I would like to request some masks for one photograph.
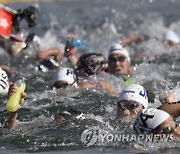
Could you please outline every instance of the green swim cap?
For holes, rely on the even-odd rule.
[[[133,78],[131,77],[127,77],[125,78],[124,79],[124,86],[126,87],[130,85],[131,84],[135,84],[136,82],[137,81]]]

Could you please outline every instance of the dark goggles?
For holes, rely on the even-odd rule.
[[[155,128],[155,129],[150,132],[156,134],[162,133],[160,134],[171,134],[176,131],[176,129],[178,126],[176,123],[174,128],[172,127],[168,124],[167,126],[166,124],[166,128],[159,130],[159,126]]]
[[[167,44],[170,46],[176,46],[178,44],[173,41],[169,41],[171,40],[167,41]]]
[[[175,130],[176,132],[177,125],[177,123],[175,127],[175,128],[170,127],[172,126],[167,125],[167,127],[161,130],[160,133],[163,134],[172,134]]]
[[[127,110],[132,110],[138,107],[139,107],[140,103],[138,102],[131,102],[130,104],[118,103],[118,109],[122,110],[129,109]]]
[[[110,57],[109,60],[110,63],[123,62],[125,61],[126,57],[122,56],[117,58]]]

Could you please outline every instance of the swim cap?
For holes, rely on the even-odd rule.
[[[0,94],[7,94],[8,93],[9,87],[8,76],[6,72],[0,68]]]
[[[165,37],[165,41],[171,41],[177,44],[180,43],[180,39],[178,35],[178,34],[171,30],[170,30],[166,32]]]
[[[111,47],[109,51],[109,57],[112,53],[113,54],[117,53],[122,54],[127,58],[129,62],[131,61],[130,58],[129,53],[125,48],[124,49],[120,43],[114,43]]]
[[[170,115],[166,112],[165,111],[153,108],[147,108],[149,109],[144,109],[138,112],[137,118],[133,126],[135,131],[139,134],[143,133],[146,134],[150,133],[166,120],[166,119],[170,117]]]
[[[88,54],[84,54],[78,59],[77,66],[77,70],[81,69],[82,68],[85,72],[86,73],[89,75],[92,75],[97,74],[106,69],[107,69],[107,63],[106,59],[102,54],[96,53],[86,53]]]
[[[35,6],[31,6],[29,7],[25,9],[24,9],[22,14],[23,14],[25,19],[27,22],[29,27],[33,27],[37,25],[38,20],[39,12],[38,8]]]
[[[75,86],[73,87],[77,87],[76,78],[75,73],[74,75],[73,69],[69,68],[61,68],[63,67],[59,68],[58,72],[55,74],[54,78],[54,82],[59,81],[65,81],[70,85]]]
[[[130,84],[130,85],[123,89],[123,90],[120,94],[118,100],[118,101],[127,100],[132,100],[138,102],[146,109],[148,106],[148,98],[147,93],[144,87],[140,85],[136,84]]]

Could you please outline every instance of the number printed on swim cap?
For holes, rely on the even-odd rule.
[[[0,69],[0,94],[6,94],[8,92],[9,86],[8,80],[8,76],[6,72],[4,70]]]
[[[73,71],[69,69],[67,69],[67,71],[66,75],[68,76],[69,74],[73,75]]]
[[[141,91],[140,90],[139,95],[140,95],[146,99],[147,97],[147,93],[145,89]]]

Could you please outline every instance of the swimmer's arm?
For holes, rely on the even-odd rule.
[[[89,88],[95,88],[99,89],[104,90],[108,93],[113,96],[117,96],[117,94],[115,90],[114,90],[110,84],[104,81],[99,82],[100,86],[99,84],[100,87],[97,87],[97,82],[95,85],[88,83],[83,82],[79,82],[78,85],[80,88],[88,89]]]
[[[180,101],[176,101],[178,102],[173,102],[164,104],[157,108],[163,110],[167,112],[172,116],[175,118],[179,116],[180,116]]]
[[[70,43],[72,40],[77,38],[77,35],[73,34],[69,34],[67,40],[66,45],[64,51],[65,58],[66,56],[67,58],[70,63],[71,67],[75,67],[76,64],[78,60],[76,56],[75,57],[75,52],[74,47],[70,45]]]
[[[141,39],[140,35],[132,35],[124,39],[120,40],[120,42],[123,46],[128,45],[134,42],[139,42]]]
[[[148,34],[143,34],[142,36],[137,34],[133,34],[135,35],[132,35],[124,39],[120,40],[120,44],[122,44],[124,46],[128,45],[132,43],[137,43],[141,41],[142,41],[142,37],[147,37],[148,38],[149,37]]]
[[[11,112],[9,117],[6,122],[4,128],[9,128],[7,129],[15,130],[16,126],[16,121],[18,113],[16,112]]]
[[[71,56],[67,57],[69,62],[70,62],[71,67],[75,67],[76,64],[78,60],[77,57],[76,58],[74,54],[73,56]]]
[[[53,57],[55,61],[56,61],[60,64],[62,57],[62,51],[60,49],[56,48],[54,48],[44,51],[39,51],[36,56],[36,59],[39,61],[41,61],[51,56]]]
[[[16,112],[11,112],[9,117],[5,123],[5,124],[4,128],[9,128],[7,129],[15,130],[16,126],[16,121],[18,114],[17,110]],[[8,97],[10,97],[17,89],[16,85],[14,83],[10,83],[10,89],[9,87]],[[19,103],[21,107],[22,105],[22,104],[24,100],[25,96],[26,98],[26,93],[22,93],[20,102]]]
[[[84,89],[89,88],[93,88],[96,87],[91,84],[83,82],[78,82],[78,87]]]
[[[108,83],[104,81],[101,81],[101,85],[103,89],[111,95],[113,96],[117,96],[117,93],[112,86],[113,85],[111,85]]]

